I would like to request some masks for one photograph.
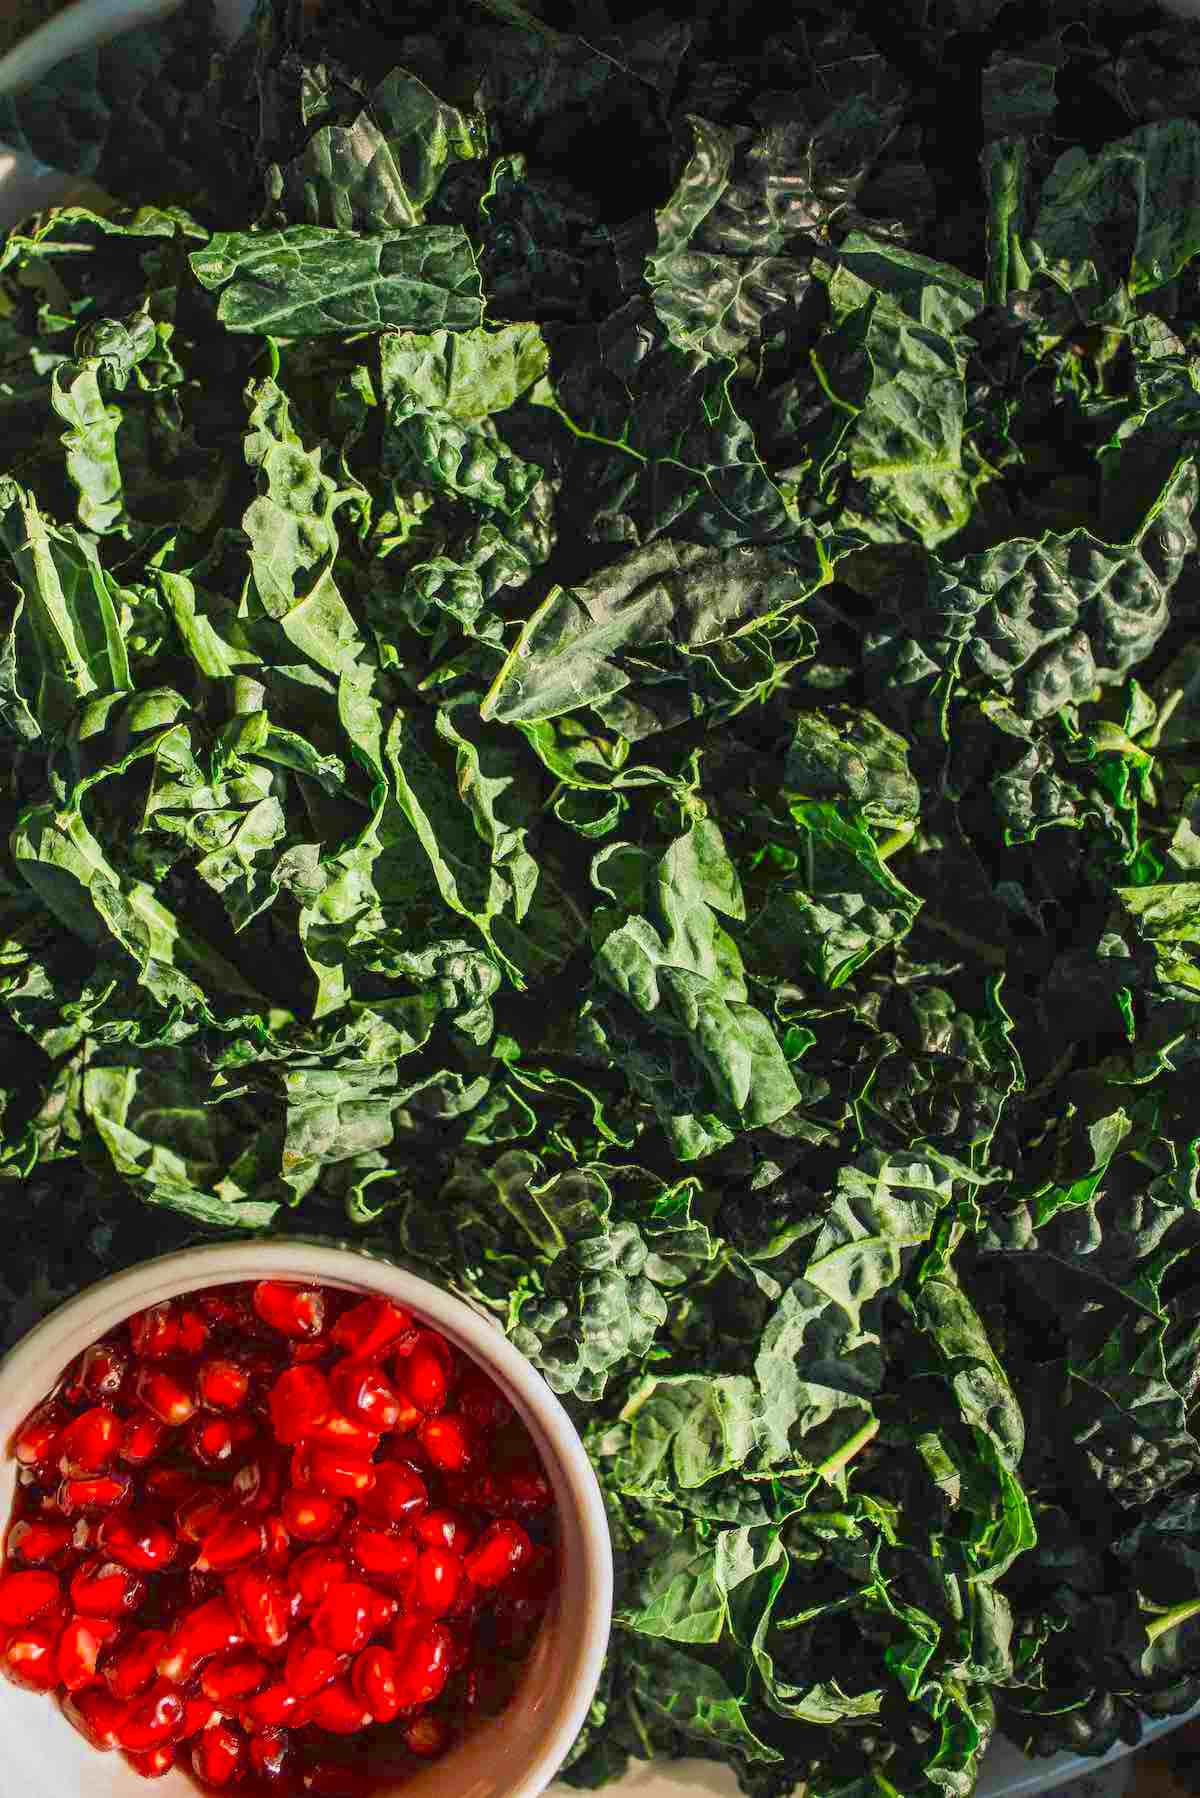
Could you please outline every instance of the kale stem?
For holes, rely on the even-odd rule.
[[[1176,1627],[1191,1617],[1200,1613],[1200,1597],[1182,1603],[1154,1617],[1145,1623],[1146,1634],[1149,1642],[1155,1641],[1159,1636]]]
[[[877,1417],[872,1417],[853,1434],[846,1441],[838,1450],[819,1465],[816,1471],[818,1476],[829,1479],[836,1474],[879,1432],[880,1422]]]
[[[877,853],[880,860],[884,861],[907,845],[915,833],[916,826],[913,822],[898,828],[877,846]]]

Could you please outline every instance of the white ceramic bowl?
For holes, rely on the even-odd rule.
[[[38,1324],[0,1361],[0,1442],[6,1450],[15,1429],[84,1348],[138,1310],[194,1289],[263,1278],[309,1281],[391,1298],[438,1328],[453,1344],[486,1367],[516,1408],[534,1438],[556,1494],[562,1555],[561,1582],[510,1706],[443,1759],[398,1785],[380,1789],[383,1798],[536,1798],[552,1780],[585,1718],[601,1669],[611,1621],[612,1564],[610,1540],[599,1488],[579,1438],[559,1401],[491,1319],[406,1270],[359,1253],[280,1238],[186,1250],[145,1262],[85,1290]],[[53,1700],[0,1681],[0,1792],[7,1798],[144,1798],[149,1787],[118,1754],[99,1754],[74,1731]],[[0,1463],[0,1518],[10,1515],[18,1465],[6,1451]],[[196,1798],[197,1788],[186,1774],[176,1769],[153,1786],[165,1798]]]

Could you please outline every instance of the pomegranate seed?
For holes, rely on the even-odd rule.
[[[312,1798],[366,1798],[370,1788],[365,1778],[351,1767],[335,1762],[319,1762],[306,1769],[302,1777],[303,1789]]]
[[[203,1466],[216,1467],[233,1461],[250,1450],[258,1442],[259,1432],[255,1423],[248,1417],[197,1414],[190,1421],[187,1437],[189,1451]]]
[[[97,1541],[108,1557],[123,1566],[139,1572],[156,1572],[170,1565],[178,1553],[178,1543],[170,1531],[157,1521],[125,1512],[114,1512],[104,1517],[97,1532]]]
[[[158,1664],[159,1674],[177,1684],[187,1684],[202,1662],[216,1655],[226,1654],[244,1645],[245,1634],[240,1621],[223,1596],[210,1599],[181,1617],[172,1628]]]
[[[428,1508],[428,1490],[423,1479],[411,1468],[401,1463],[385,1463],[375,1467],[375,1481],[364,1509],[370,1516],[396,1523],[410,1523]]]
[[[348,1581],[331,1587],[312,1616],[311,1627],[314,1636],[318,1641],[340,1653],[357,1653],[367,1642],[373,1632],[374,1594],[370,1587],[360,1582]]]
[[[188,1467],[157,1466],[150,1469],[144,1476],[143,1484],[147,1495],[178,1506],[189,1500],[210,1494],[213,1488],[204,1482]],[[165,1428],[154,1419],[154,1423],[160,1430]]]
[[[82,1563],[73,1576],[70,1589],[71,1602],[79,1615],[116,1618],[138,1609],[146,1596],[146,1581],[136,1573],[113,1561],[103,1561],[97,1556]]]
[[[185,1711],[183,1695],[166,1680],[159,1680],[142,1696],[130,1703],[116,1726],[119,1746],[126,1750],[143,1751],[176,1739],[183,1724]]]
[[[124,1722],[125,1706],[101,1688],[93,1688],[62,1699],[62,1710],[67,1719],[92,1747],[102,1751],[109,1751],[119,1747],[118,1728]]]
[[[220,1721],[222,1716],[221,1710],[201,1694],[185,1695],[185,1705],[184,1718],[178,1740],[183,1741],[196,1736],[203,1730]]]
[[[137,1632],[116,1646],[105,1658],[103,1674],[109,1690],[116,1698],[127,1701],[143,1693],[158,1678],[158,1663],[167,1640],[167,1631],[160,1629],[145,1629]]]
[[[195,1300],[196,1307],[214,1329],[233,1328],[246,1323],[249,1309],[244,1298],[236,1292],[229,1290],[199,1294]]]
[[[264,1557],[266,1568],[275,1573],[280,1573],[286,1570],[291,1560],[292,1546],[290,1537],[279,1514],[273,1513],[264,1518],[263,1525],[267,1541],[267,1546]]]
[[[98,1662],[103,1649],[118,1639],[122,1626],[117,1619],[73,1616],[67,1623],[59,1639],[57,1650],[57,1666],[58,1680],[70,1694],[96,1683]]]
[[[344,1501],[312,1491],[292,1489],[285,1493],[281,1507],[283,1523],[290,1536],[306,1542],[324,1542],[337,1535],[345,1520],[348,1508]]]
[[[533,1553],[507,1583],[503,1601],[505,1605],[526,1601],[544,1605],[550,1598],[557,1583],[558,1566],[554,1548],[548,1545],[536,1546]]]
[[[374,1528],[360,1520],[353,1524],[346,1534],[346,1545],[358,1567],[371,1577],[406,1584],[417,1562],[419,1549],[410,1537],[395,1534],[386,1529]]]
[[[162,1421],[142,1406],[137,1406],[126,1421],[118,1457],[128,1464],[140,1466],[151,1460],[163,1444],[166,1428]],[[154,1471],[164,1473],[181,1473],[182,1470],[163,1469]]]
[[[316,1727],[335,1734],[348,1735],[356,1733],[370,1725],[373,1716],[345,1677],[336,1680],[321,1690],[310,1700],[311,1718]]]
[[[450,1736],[448,1727],[444,1719],[429,1713],[412,1720],[404,1730],[404,1741],[410,1752],[424,1758],[433,1758],[443,1753],[449,1745]]]
[[[226,1722],[218,1722],[205,1729],[196,1739],[191,1750],[191,1764],[196,1777],[207,1785],[220,1789],[241,1779],[245,1771],[245,1742],[243,1737]]]
[[[393,1430],[399,1421],[404,1407],[401,1397],[379,1368],[368,1362],[344,1360],[335,1367],[329,1379],[333,1395],[348,1418],[356,1419],[381,1433]]]
[[[329,1354],[328,1342],[323,1337],[310,1341],[289,1341],[287,1345],[289,1360],[294,1364],[302,1364],[320,1361]]]
[[[452,1654],[452,1639],[445,1624],[435,1622],[414,1631],[409,1621],[401,1617],[394,1626],[393,1646],[398,1662],[397,1691],[401,1710],[412,1709],[431,1702],[439,1696],[449,1676]]]
[[[452,1607],[458,1595],[463,1576],[463,1563],[453,1552],[444,1547],[427,1547],[422,1550],[417,1561],[410,1591],[410,1602],[413,1607],[432,1617],[443,1617]]]
[[[297,1487],[310,1487],[323,1496],[335,1498],[360,1498],[371,1490],[376,1482],[376,1469],[368,1459],[335,1448],[304,1442],[294,1451],[292,1466],[292,1479]]]
[[[7,1543],[7,1553],[9,1558],[29,1566],[53,1563],[64,1558],[69,1551],[72,1539],[71,1526],[65,1520],[44,1519],[18,1521],[10,1531]]]
[[[320,1336],[324,1326],[325,1314],[325,1298],[318,1289],[284,1282],[260,1281],[254,1288],[253,1303],[256,1315],[272,1329],[289,1338],[304,1340]]]
[[[210,1662],[201,1675],[200,1684],[202,1693],[217,1705],[228,1705],[234,1700],[246,1697],[261,1689],[271,1679],[271,1670],[264,1661],[253,1655],[243,1654],[225,1660]]]
[[[262,1730],[249,1738],[248,1753],[252,1773],[258,1779],[268,1784],[277,1783],[283,1780],[289,1772],[294,1756],[290,1737],[285,1730]]]
[[[109,1342],[98,1342],[85,1350],[80,1360],[78,1371],[78,1383],[81,1393],[95,1400],[113,1400],[121,1397],[130,1369],[129,1355],[117,1344]]]
[[[140,1370],[136,1382],[137,1396],[148,1409],[167,1426],[174,1428],[187,1423],[195,1413],[196,1405],[191,1393],[181,1381],[168,1372],[159,1368],[147,1367]]]
[[[300,1614],[307,1614],[315,1610],[333,1586],[346,1581],[350,1575],[350,1566],[345,1556],[334,1550],[316,1547],[300,1554],[290,1567],[290,1585],[300,1602]]]
[[[233,1572],[225,1582],[226,1597],[243,1623],[247,1639],[258,1648],[268,1651],[277,1650],[287,1641],[291,1623],[291,1609],[288,1591],[278,1578],[268,1570],[250,1567]]]
[[[464,1566],[474,1586],[489,1590],[496,1588],[514,1574],[531,1554],[533,1546],[529,1536],[520,1525],[510,1521],[497,1521],[489,1524],[465,1558]]]
[[[179,1322],[173,1305],[169,1302],[156,1305],[136,1314],[129,1319],[130,1340],[136,1356],[144,1360],[157,1360],[167,1358],[175,1352],[179,1342]]]
[[[512,1405],[491,1379],[478,1366],[470,1366],[464,1374],[457,1390],[457,1407],[476,1430],[485,1435],[490,1435],[512,1421],[514,1414]]]
[[[245,1404],[250,1388],[250,1376],[244,1367],[231,1359],[214,1358],[203,1362],[197,1377],[197,1388],[201,1403],[211,1409],[223,1411],[237,1411]]]
[[[227,1519],[219,1522],[205,1535],[200,1546],[200,1551],[193,1564],[195,1570],[223,1573],[262,1554],[266,1546],[266,1532],[261,1524],[245,1519]]]
[[[234,1476],[232,1483],[233,1493],[243,1507],[257,1513],[269,1510],[279,1500],[284,1485],[285,1467],[281,1460],[264,1452],[242,1465]]]
[[[13,1438],[12,1454],[23,1468],[47,1468],[57,1457],[58,1441],[69,1420],[64,1408],[52,1400],[35,1409],[20,1427]]]
[[[185,1305],[178,1313],[177,1353],[189,1358],[200,1355],[207,1345],[211,1327],[199,1308],[193,1305]]]
[[[177,1759],[177,1753],[175,1745],[171,1743],[160,1743],[154,1748],[139,1752],[129,1752],[126,1756],[127,1762],[131,1769],[141,1777],[151,1779],[163,1776],[175,1767]]]
[[[25,1625],[44,1612],[61,1596],[60,1581],[54,1572],[40,1568],[24,1571],[14,1571],[0,1575],[0,1625],[14,1627]]]
[[[340,1317],[332,1332],[333,1342],[356,1361],[366,1362],[376,1359],[414,1329],[414,1322],[410,1314],[386,1298],[368,1298],[353,1306]]]
[[[52,1690],[58,1682],[57,1657],[58,1632],[30,1623],[22,1627],[9,1637],[0,1662],[0,1669],[10,1682],[30,1690],[44,1692]]]
[[[196,1491],[177,1507],[174,1520],[176,1532],[182,1541],[198,1544],[221,1520],[234,1514],[233,1506],[227,1495],[208,1486],[198,1484]]]
[[[431,1465],[441,1471],[462,1472],[469,1466],[473,1458],[473,1448],[465,1421],[462,1417],[447,1412],[438,1416],[426,1418],[418,1430],[418,1439]]]
[[[289,1445],[297,1443],[328,1415],[332,1405],[329,1383],[324,1374],[314,1368],[302,1366],[286,1369],[276,1380],[270,1391],[270,1411],[277,1441]]]
[[[132,1492],[132,1478],[127,1474],[102,1474],[94,1476],[64,1479],[58,1488],[57,1505],[64,1515],[71,1516],[81,1510],[114,1508],[127,1502]]]
[[[425,1546],[450,1548],[461,1555],[472,1539],[473,1533],[465,1518],[460,1514],[447,1509],[435,1509],[416,1519],[413,1529],[418,1540]]]
[[[553,1489],[546,1475],[538,1468],[522,1468],[510,1470],[492,1478],[490,1488],[483,1494],[488,1502],[479,1508],[490,1510],[493,1514],[511,1517],[523,1517],[534,1516],[551,1508],[553,1504]]]
[[[289,1648],[285,1664],[284,1675],[287,1686],[300,1697],[305,1698],[312,1696],[344,1672],[351,1663],[348,1656],[317,1640],[307,1628],[296,1636]]]
[[[307,1441],[340,1450],[356,1458],[370,1460],[379,1447],[381,1439],[379,1433],[335,1410],[308,1432]]]
[[[354,1691],[378,1724],[389,1724],[398,1715],[400,1707],[398,1693],[398,1668],[395,1654],[387,1648],[374,1645],[365,1648],[356,1659],[351,1677]]]
[[[450,1377],[442,1357],[427,1341],[427,1333],[423,1333],[422,1339],[409,1356],[397,1362],[398,1378],[403,1389],[413,1404],[424,1414],[438,1413],[444,1406],[449,1393]]]
[[[247,1700],[240,1712],[240,1719],[247,1730],[273,1729],[285,1726],[301,1727],[308,1719],[308,1700],[300,1697],[284,1681],[279,1681]]]

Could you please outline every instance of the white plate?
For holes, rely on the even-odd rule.
[[[1100,1779],[1104,1772],[1133,1752],[1122,1743],[1100,1758],[1065,1753],[1043,1759],[1032,1760],[1006,1739],[996,1739],[985,1756],[976,1798],[1033,1798],[1091,1774],[1098,1782],[1092,1798],[1117,1798],[1121,1785]],[[621,1798],[699,1798],[740,1798],[733,1772],[715,1762],[686,1759],[654,1764],[638,1763],[620,1783]],[[178,0],[80,0],[53,24],[61,26],[56,39],[34,34],[46,48],[72,51],[174,10]],[[55,204],[79,185],[78,180],[0,145],[0,230],[4,230],[35,211]],[[0,59],[0,92],[13,85],[15,80],[51,65],[34,45],[34,57],[21,52]],[[254,0],[214,0],[219,26],[230,39],[253,17]],[[1150,1741],[1200,1714],[1200,1705],[1179,1717],[1146,1721],[1142,1741]],[[550,1788],[557,1798],[570,1798],[571,1789],[561,1785]]]

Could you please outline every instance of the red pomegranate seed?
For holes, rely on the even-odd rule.
[[[207,1345],[210,1334],[210,1326],[199,1307],[190,1304],[182,1306],[177,1315],[178,1332],[177,1337],[177,1352],[181,1355],[190,1358],[200,1355]]]
[[[327,1685],[310,1700],[311,1718],[316,1727],[335,1734],[348,1735],[354,1734],[370,1725],[373,1716],[344,1676]]]
[[[143,1477],[143,1486],[147,1496],[177,1506],[196,1498],[210,1494],[212,1487],[199,1478],[190,1468],[159,1465],[149,1469]],[[153,1420],[159,1428],[164,1428]]]
[[[432,1510],[417,1518],[412,1527],[419,1542],[428,1547],[441,1547],[453,1549],[460,1557],[473,1538],[473,1532],[465,1517],[459,1513],[444,1508]]]
[[[517,1468],[492,1477],[491,1485],[486,1494],[488,1502],[483,1508],[491,1510],[494,1514],[517,1518],[535,1516],[551,1508],[553,1504],[553,1489],[547,1476],[538,1468]]]
[[[345,1582],[350,1576],[350,1567],[347,1558],[337,1551],[321,1547],[315,1547],[302,1552],[293,1562],[289,1571],[289,1580],[292,1592],[298,1597],[301,1616],[313,1612],[334,1585]]]
[[[130,1361],[127,1352],[118,1344],[110,1342],[98,1342],[86,1348],[80,1360],[78,1372],[78,1384],[83,1394],[97,1401],[117,1399],[121,1397],[130,1369]]]
[[[224,1722],[218,1722],[205,1729],[196,1739],[191,1750],[191,1765],[196,1777],[208,1786],[220,1789],[239,1781],[245,1772],[245,1740],[233,1727]]]
[[[336,1762],[320,1762],[312,1765],[305,1770],[302,1777],[303,1790],[311,1798],[367,1798],[371,1788],[368,1779],[349,1766]]]
[[[118,1618],[137,1610],[146,1596],[146,1581],[136,1573],[115,1562],[92,1557],[82,1563],[71,1580],[70,1595],[74,1609],[79,1615]]]
[[[386,1647],[372,1645],[365,1648],[355,1660],[351,1681],[355,1693],[378,1724],[389,1724],[398,1715],[400,1707],[398,1693],[398,1668],[395,1654]]]
[[[202,1693],[219,1706],[229,1706],[234,1701],[251,1695],[268,1683],[272,1675],[267,1663],[253,1655],[242,1655],[208,1663],[201,1676],[200,1685]]]
[[[315,1639],[340,1653],[356,1653],[365,1646],[373,1631],[374,1600],[376,1596],[370,1587],[361,1582],[347,1581],[331,1587],[312,1616],[311,1627]]]
[[[444,1547],[426,1547],[421,1552],[417,1561],[409,1595],[409,1602],[413,1608],[435,1618],[444,1616],[455,1603],[463,1578],[463,1563],[453,1552]]]
[[[64,1408],[53,1401],[48,1401],[35,1409],[15,1433],[12,1445],[13,1456],[22,1467],[47,1468],[57,1459],[58,1442],[63,1430],[70,1421]]]
[[[253,1303],[256,1315],[272,1329],[287,1337],[300,1340],[314,1339],[322,1334],[325,1316],[325,1301],[323,1293],[318,1289],[279,1281],[260,1281],[254,1288]]]
[[[118,1699],[128,1701],[146,1691],[158,1676],[158,1663],[167,1639],[167,1631],[160,1629],[147,1629],[138,1631],[121,1642],[106,1655],[102,1674],[111,1693]]]
[[[257,1514],[271,1509],[278,1501],[283,1491],[286,1469],[284,1462],[267,1451],[263,1451],[239,1468],[232,1481],[232,1490],[242,1507]]]
[[[127,1763],[135,1773],[144,1778],[152,1779],[164,1776],[175,1767],[177,1760],[177,1750],[173,1743],[162,1743],[151,1749],[139,1752],[128,1752],[126,1756]]]
[[[136,1752],[151,1749],[159,1744],[176,1740],[183,1725],[185,1710],[183,1695],[166,1680],[157,1680],[147,1693],[129,1703],[116,1727],[119,1747]]]
[[[198,1544],[220,1520],[233,1514],[232,1506],[226,1493],[214,1490],[211,1486],[198,1484],[196,1490],[177,1507],[174,1520],[177,1535],[185,1542]]]
[[[401,1710],[412,1709],[431,1702],[439,1696],[449,1676],[452,1656],[452,1640],[445,1624],[435,1622],[414,1631],[409,1620],[400,1617],[394,1627],[393,1646],[398,1662],[397,1691]]]
[[[9,1638],[0,1661],[0,1669],[9,1681],[27,1689],[42,1692],[53,1690],[58,1682],[57,1656],[58,1632],[36,1624],[28,1624],[16,1630]]]
[[[320,1361],[326,1357],[330,1352],[327,1340],[323,1337],[310,1341],[289,1341],[287,1345],[288,1358],[294,1365]]]
[[[308,1442],[340,1450],[356,1458],[370,1460],[379,1448],[381,1438],[379,1433],[335,1410],[319,1423],[313,1425],[307,1437]]]
[[[178,1740],[183,1741],[196,1736],[203,1730],[220,1721],[222,1716],[221,1710],[201,1694],[185,1695],[184,1719]]]
[[[514,1414],[513,1406],[491,1379],[478,1366],[471,1366],[464,1372],[456,1394],[457,1408],[480,1433],[489,1436],[512,1421]]]
[[[332,1331],[333,1342],[356,1361],[367,1362],[377,1358],[414,1330],[414,1322],[410,1314],[386,1298],[368,1298],[353,1306],[340,1317]]]
[[[266,1533],[261,1523],[243,1519],[230,1518],[221,1520],[204,1537],[193,1566],[196,1571],[224,1573],[261,1555],[266,1548]]]
[[[211,1409],[222,1411],[237,1411],[245,1404],[250,1388],[250,1377],[244,1366],[228,1358],[211,1358],[202,1364],[197,1375],[197,1389],[201,1403]]]
[[[270,1409],[275,1435],[279,1442],[290,1445],[297,1443],[328,1415],[332,1405],[329,1383],[324,1374],[316,1368],[301,1366],[289,1368],[279,1375],[270,1392]]]
[[[129,1319],[130,1339],[135,1355],[144,1360],[155,1360],[167,1358],[176,1351],[179,1339],[179,1322],[173,1305],[169,1301],[139,1312]]]
[[[348,1507],[343,1500],[329,1497],[314,1491],[303,1489],[290,1489],[282,1499],[281,1512],[284,1525],[290,1536],[305,1542],[324,1542],[337,1535],[347,1516]]]
[[[511,1521],[497,1521],[488,1525],[474,1546],[465,1557],[464,1565],[468,1576],[475,1586],[488,1590],[498,1587],[520,1568],[532,1553],[533,1544],[521,1525]]]
[[[139,1404],[126,1420],[118,1457],[127,1464],[140,1466],[150,1461],[159,1450],[165,1440],[166,1428],[162,1421]],[[155,1471],[176,1473],[180,1470],[163,1469]]]
[[[291,1604],[287,1588],[271,1571],[257,1567],[247,1567],[230,1574],[225,1583],[226,1597],[244,1626],[246,1638],[259,1649],[273,1651],[281,1647],[288,1639],[292,1618]]]
[[[158,1665],[158,1671],[165,1678],[179,1685],[187,1684],[204,1660],[227,1653],[244,1645],[245,1635],[241,1622],[223,1596],[210,1599],[177,1620],[170,1632]]]
[[[410,1752],[424,1758],[433,1758],[444,1752],[449,1745],[450,1733],[445,1720],[432,1714],[426,1714],[412,1720],[404,1729],[404,1741]]]
[[[72,1616],[64,1627],[57,1646],[57,1678],[70,1694],[96,1683],[99,1658],[104,1649],[118,1639],[122,1626],[118,1620]]]
[[[97,1687],[68,1696],[62,1700],[62,1710],[67,1719],[92,1747],[102,1751],[111,1751],[119,1746],[118,1729],[124,1720],[126,1707],[105,1690]]]
[[[168,1528],[158,1521],[128,1512],[118,1511],[106,1515],[100,1523],[97,1533],[97,1542],[108,1558],[136,1572],[156,1572],[172,1564],[178,1552],[178,1542]]]
[[[398,1535],[387,1529],[373,1527],[359,1519],[346,1531],[345,1542],[355,1562],[362,1572],[374,1578],[405,1586],[416,1564],[419,1552],[416,1543],[408,1535]]]
[[[73,1530],[67,1521],[48,1518],[23,1520],[15,1524],[9,1532],[7,1547],[8,1558],[28,1566],[51,1564],[62,1560],[70,1550]]]
[[[473,1458],[473,1445],[464,1419],[456,1414],[444,1413],[438,1416],[426,1418],[417,1432],[418,1439],[430,1464],[441,1471],[462,1472],[469,1467]]]
[[[136,1384],[137,1396],[148,1409],[167,1426],[174,1428],[187,1423],[195,1413],[196,1407],[192,1394],[180,1380],[164,1369],[155,1367],[143,1367],[138,1374]]]
[[[64,1515],[71,1516],[80,1511],[114,1508],[127,1502],[132,1492],[132,1478],[127,1474],[110,1474],[64,1479],[58,1488],[57,1501],[59,1509]]]
[[[244,1728],[254,1731],[284,1727],[300,1727],[309,1720],[308,1700],[300,1697],[284,1681],[279,1681],[247,1700],[241,1708],[239,1715]]]
[[[411,1468],[403,1464],[390,1462],[375,1466],[375,1481],[363,1508],[368,1516],[394,1523],[410,1523],[428,1508],[428,1489],[423,1479]]]
[[[305,1441],[294,1452],[292,1463],[292,1480],[297,1487],[310,1487],[323,1496],[333,1498],[360,1498],[371,1491],[376,1482],[376,1469],[368,1459],[334,1448]]]
[[[347,1417],[358,1420],[381,1434],[394,1430],[405,1408],[401,1397],[377,1366],[365,1361],[344,1360],[333,1369],[330,1380],[333,1396]]]
[[[291,1540],[280,1514],[273,1513],[264,1518],[263,1523],[267,1544],[264,1558],[267,1569],[277,1573],[285,1571],[291,1561],[292,1549]]]
[[[347,1670],[350,1660],[348,1656],[317,1640],[308,1628],[297,1635],[289,1647],[284,1670],[285,1683],[298,1697],[305,1698],[312,1696]]]
[[[196,1296],[194,1302],[197,1308],[213,1329],[230,1329],[246,1323],[249,1313],[249,1307],[243,1294],[232,1287],[222,1290],[203,1293]]]
[[[0,1626],[17,1627],[30,1623],[59,1599],[61,1592],[60,1581],[54,1572],[42,1568],[8,1572],[0,1576]]]
[[[396,1361],[399,1382],[412,1403],[424,1414],[435,1414],[444,1408],[449,1393],[450,1376],[443,1358],[430,1343],[426,1331],[421,1340],[408,1356]]]
[[[206,1467],[213,1468],[232,1463],[248,1453],[259,1440],[259,1429],[250,1417],[196,1414],[190,1421],[187,1433],[188,1449],[195,1459]]]
[[[272,1729],[260,1731],[248,1739],[248,1754],[251,1770],[255,1778],[269,1785],[277,1784],[288,1776],[294,1757],[294,1753],[290,1737],[286,1731]]]

